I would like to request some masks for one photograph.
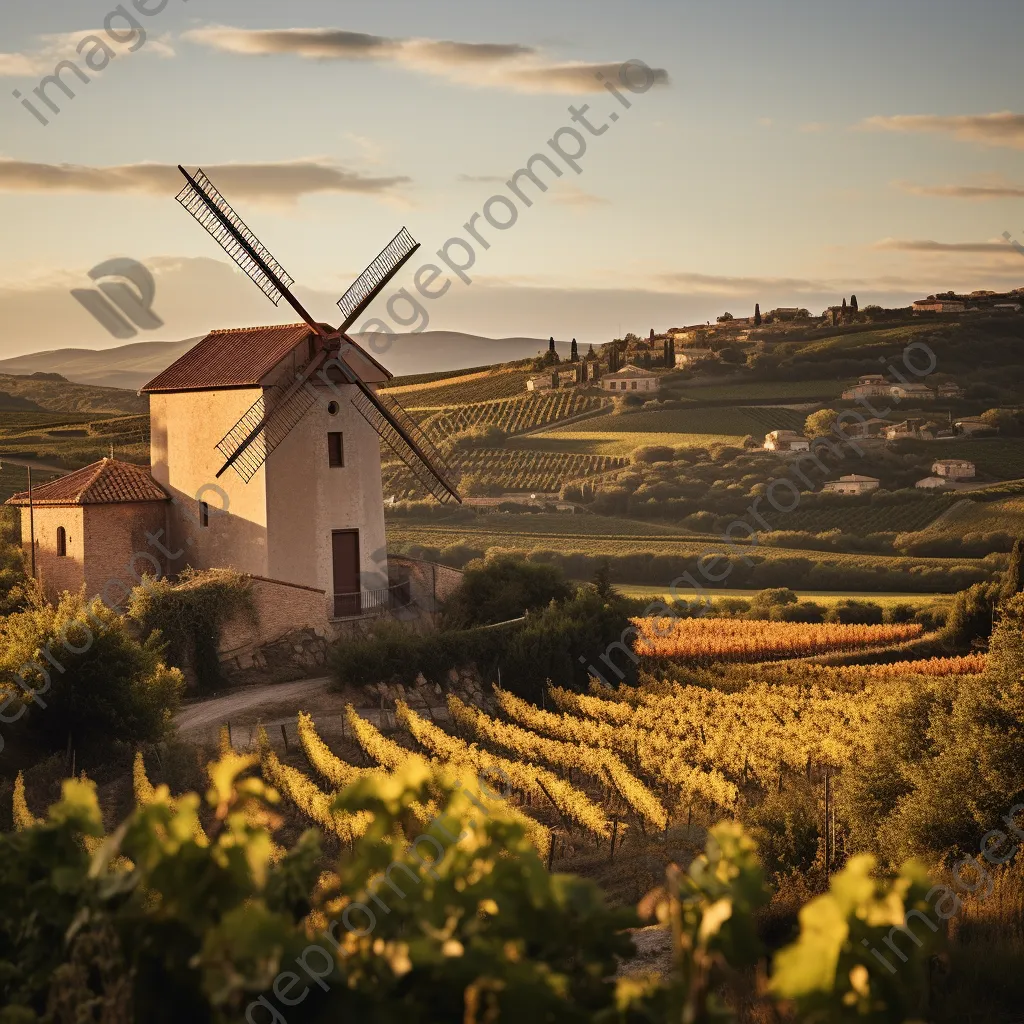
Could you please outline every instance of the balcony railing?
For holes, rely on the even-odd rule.
[[[408,606],[411,602],[411,592],[409,580],[391,583],[387,588],[344,593],[334,593],[334,615],[335,619],[348,618],[359,618],[385,614],[396,609]]]

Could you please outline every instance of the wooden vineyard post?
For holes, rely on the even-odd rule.
[[[825,807],[823,837],[824,835],[824,856],[826,876],[829,877],[831,872],[829,833],[830,788],[829,771],[826,768],[824,779],[824,799]]]
[[[226,722],[229,744],[229,748],[233,749],[234,748],[232,736],[232,730],[230,721]]]
[[[548,872],[550,873],[552,869],[555,851],[556,835],[552,832],[549,845],[549,849],[547,867]]]
[[[613,828],[611,840],[609,861],[613,861],[614,857],[617,835],[619,821],[617,817],[613,817]]]
[[[289,746],[285,723],[281,723],[280,728],[286,753],[289,753]]]

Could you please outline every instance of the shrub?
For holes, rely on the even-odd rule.
[[[160,740],[167,734],[184,685],[180,671],[164,666],[162,641],[156,633],[143,640],[137,638],[132,622],[95,600],[89,604],[81,595],[65,594],[57,606],[40,603],[0,620],[0,686],[25,708],[16,714],[50,751],[64,750],[70,736],[78,747],[122,742],[135,744]],[[21,689],[18,677],[35,695]]]
[[[881,606],[873,602],[866,602],[850,599],[846,599],[833,605],[827,612],[825,618],[826,622],[849,624],[881,624],[884,620],[884,614]]]
[[[169,661],[183,669],[192,668],[200,692],[216,688],[221,683],[218,650],[222,627],[237,614],[255,615],[251,582],[239,573],[227,569],[203,570],[184,569],[175,584],[166,580],[150,581],[134,589],[129,602],[129,613],[145,635],[154,634],[166,643]]]
[[[526,611],[537,611],[547,606],[550,602],[567,600],[573,593],[560,568],[546,564],[539,564],[509,555],[503,555],[480,564],[471,563],[457,588],[444,603],[442,621],[445,629],[463,629],[519,618]]]

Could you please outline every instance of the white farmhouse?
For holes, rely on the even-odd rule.
[[[863,495],[879,489],[881,482],[878,478],[854,474],[850,474],[833,481],[826,482],[823,486],[823,493],[832,493],[850,496]]]
[[[967,479],[976,477],[976,466],[972,462],[962,459],[944,459],[935,461],[932,467],[932,472],[939,477],[947,479]]]
[[[628,364],[619,370],[601,375],[600,384],[602,389],[611,392],[656,392],[659,388],[659,380],[658,375],[649,370],[643,369],[632,364]]]

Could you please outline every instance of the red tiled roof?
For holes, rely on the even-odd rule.
[[[142,388],[142,392],[167,392],[256,387],[298,346],[306,342],[314,333],[306,323],[290,325],[227,329],[212,332]],[[372,368],[379,370],[385,381],[393,376],[369,353],[356,344],[354,354],[344,359],[360,376],[372,382],[380,382]],[[330,325],[324,324],[326,330],[333,331]]]
[[[147,467],[105,458],[99,462],[32,489],[32,503],[37,506],[60,505],[110,504],[169,500],[169,495],[152,477]],[[14,495],[5,504],[27,507],[30,497],[26,491]]]
[[[182,391],[255,386],[301,343],[314,333],[306,323],[292,325],[220,330],[212,332],[142,388],[142,392]]]

